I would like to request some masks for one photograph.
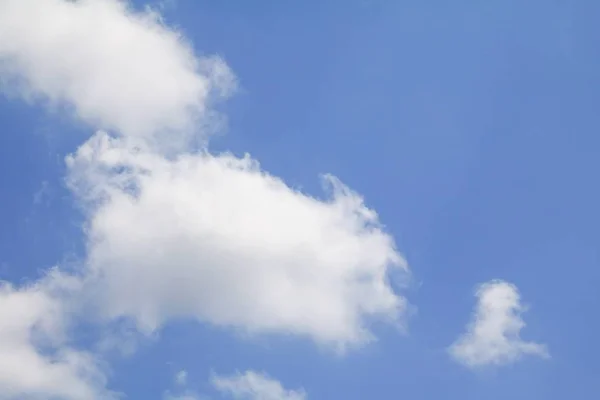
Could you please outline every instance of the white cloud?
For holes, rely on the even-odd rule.
[[[126,2],[117,0],[0,0],[0,73],[5,83],[10,80],[22,95],[32,98],[41,97],[55,104],[66,105],[82,120],[94,126],[110,130],[119,134],[143,138],[146,143],[164,151],[184,148],[208,117],[211,94],[223,95],[234,87],[233,77],[225,63],[217,57],[197,58],[179,34],[161,23],[159,15],[155,11],[132,12]]]
[[[307,396],[304,390],[291,390],[285,389],[279,381],[275,380],[264,374],[253,371],[247,371],[242,374],[238,373],[231,376],[213,376],[212,381],[213,386],[222,393],[236,400],[306,400]]]
[[[16,288],[8,283],[0,283],[0,400],[23,399],[44,399],[77,400],[108,399],[114,397],[104,390],[104,378],[91,355],[71,348],[66,341],[67,308],[61,297],[61,292],[70,290],[73,282],[53,272],[47,277],[35,284],[27,287]]]
[[[121,0],[0,0],[0,79],[23,96],[68,106],[78,118],[97,128],[107,128],[112,134],[97,133],[68,159],[70,185],[88,213],[87,293],[106,318],[131,317],[141,329],[149,333],[174,318],[190,318],[251,333],[278,333],[300,335],[341,349],[373,339],[368,324],[372,318],[400,323],[406,306],[404,298],[394,292],[387,279],[392,270],[405,275],[407,269],[391,238],[380,225],[376,213],[363,205],[362,198],[332,177],[325,177],[332,197],[324,202],[293,190],[260,168],[255,160],[224,155],[213,156],[205,149],[194,154],[192,142],[212,127],[212,99],[229,93],[235,81],[222,59],[196,57],[180,35],[164,25],[155,11],[134,12]]]
[[[390,269],[405,273],[404,262],[395,249],[393,239],[379,227],[376,213],[365,207],[360,197],[331,176],[324,180],[332,191],[330,200],[321,201],[290,189],[281,180],[266,173],[249,157],[239,159],[230,155],[184,154],[173,160],[128,145],[126,141],[99,133],[79,149],[68,161],[71,187],[89,208],[89,262],[91,289],[107,317],[132,316],[143,330],[151,332],[171,318],[192,317],[218,325],[238,328],[250,333],[287,333],[308,336],[319,342],[343,347],[349,344],[359,344],[371,338],[366,321],[376,317],[397,323],[405,308],[405,300],[394,292],[387,281]]]
[[[459,362],[471,367],[477,367],[487,365],[501,365],[511,363],[516,361],[525,355],[533,355],[547,358],[549,354],[545,346],[537,343],[523,341],[520,337],[520,331],[526,326],[520,315],[526,308],[520,303],[520,296],[516,286],[507,282],[495,280],[481,285],[476,292],[478,303],[472,320],[466,333],[457,340],[449,349],[451,355]]]
[[[206,148],[194,153],[198,141],[214,128],[213,101],[233,91],[236,82],[226,64],[218,57],[198,58],[177,32],[165,26],[155,10],[133,11],[124,0],[0,0],[0,82],[4,91],[64,109],[91,126],[111,133],[97,133],[68,158],[68,182],[88,214],[85,232],[89,243],[82,287],[69,287],[70,295],[65,297],[62,285],[79,285],[79,280],[56,275],[28,287],[0,286],[0,400],[27,399],[90,400],[114,398],[105,389],[105,378],[93,355],[74,348],[68,341],[69,305],[91,300],[105,319],[130,317],[142,331],[151,332],[174,318],[189,318],[250,333],[297,334],[340,349],[373,339],[368,324],[373,318],[400,323],[407,303],[388,283],[389,272],[408,273],[391,236],[384,231],[375,212],[367,208],[360,197],[329,175],[325,180],[332,197],[321,201],[287,187],[283,181],[260,169],[255,159],[210,154]],[[271,400],[301,400],[306,397],[302,391],[289,391],[268,377],[250,371],[234,377],[214,377],[214,386],[236,398]],[[178,396],[166,393],[167,398],[184,400],[200,398],[190,391]],[[111,337],[101,344],[107,348],[117,347]],[[75,294],[88,297],[74,299]]]

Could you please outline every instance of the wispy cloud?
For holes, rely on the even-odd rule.
[[[180,386],[188,384],[187,383],[187,379],[188,375],[187,371],[183,370],[180,370],[175,376],[175,383]]]
[[[307,400],[307,395],[303,389],[291,390],[285,389],[281,383],[265,374],[254,371],[247,371],[243,373],[239,373],[229,376],[224,376],[214,375],[212,379],[213,386],[222,393],[236,400]]]

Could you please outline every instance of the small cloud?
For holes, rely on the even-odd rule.
[[[187,379],[188,375],[187,371],[183,370],[180,370],[175,376],[175,383],[180,386],[184,385],[187,383]]]
[[[449,348],[450,355],[457,361],[469,367],[473,368],[489,365],[505,365],[518,361],[523,355],[534,355],[539,357],[548,358],[549,354],[545,345],[523,341],[520,337],[520,331],[526,326],[520,315],[526,308],[520,303],[520,296],[516,286],[505,281],[495,280],[480,285],[476,293],[478,301],[473,318],[464,334]]]
[[[243,374],[239,373],[229,376],[213,376],[212,381],[213,386],[221,393],[237,400],[306,400],[307,396],[303,389],[297,390],[291,390],[285,389],[281,383],[263,373],[259,373],[254,371],[247,371]]]
[[[188,382],[188,374],[186,370],[180,370],[175,374],[174,378],[174,382],[178,389],[176,394],[170,391],[164,391],[163,400],[201,400],[206,398],[201,396],[195,392],[187,389],[186,387]]]

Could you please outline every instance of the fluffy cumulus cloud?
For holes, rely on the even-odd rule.
[[[512,284],[502,281],[491,281],[480,286],[476,293],[478,301],[473,318],[466,333],[459,338],[450,348],[450,354],[458,361],[470,367],[476,367],[488,365],[499,365],[511,363],[516,361],[525,355],[532,355],[547,358],[549,354],[545,346],[534,342],[523,341],[520,337],[520,332],[526,326],[520,315],[526,309],[521,303],[517,287]]]
[[[69,183],[89,213],[89,291],[96,294],[106,317],[132,316],[141,328],[150,332],[171,318],[192,317],[219,325],[240,328],[249,332],[277,332],[297,334],[342,346],[363,342],[371,338],[365,322],[372,316],[398,322],[406,302],[389,286],[387,276],[390,268],[405,266],[390,237],[379,225],[376,213],[364,206],[361,197],[332,177],[324,178],[332,196],[325,202],[295,191],[264,171],[251,157],[237,158],[230,155],[211,156],[207,151],[192,152],[189,135],[202,133],[189,127],[210,125],[210,91],[224,93],[234,81],[222,60],[196,58],[180,36],[163,25],[154,13],[131,11],[124,2],[113,0],[83,0],[72,2],[57,0],[1,0],[0,5],[0,53],[4,72],[20,78],[26,90],[72,106],[79,118],[97,127],[107,126],[118,134],[98,133],[69,158]]]
[[[163,25],[156,12],[133,12],[124,0],[0,0],[0,69],[5,90],[16,90],[31,99],[41,98],[72,110],[77,117],[92,125],[124,135],[143,137],[145,141],[165,150],[177,150],[188,144],[210,113],[208,108],[211,98],[228,92],[234,85],[231,74],[225,63],[217,57],[197,58],[179,34]]]
[[[225,395],[235,400],[306,400],[307,396],[304,390],[291,390],[285,389],[281,383],[265,374],[247,370],[244,374],[240,373],[230,376],[213,376],[212,381],[213,386],[219,391]]]
[[[192,317],[218,325],[237,327],[251,333],[289,333],[308,336],[319,342],[342,345],[360,343],[371,338],[364,319],[376,316],[396,322],[404,309],[404,300],[391,289],[387,276],[390,268],[404,266],[391,237],[379,227],[376,213],[364,206],[361,197],[330,176],[324,180],[330,191],[330,199],[322,201],[295,191],[261,169],[255,160],[228,155],[184,154],[173,160],[129,146],[126,142],[100,133],[85,144],[68,161],[73,190],[90,206],[88,269],[93,291],[101,297],[98,302],[109,317],[132,316],[143,330],[152,331],[171,318]]]
[[[207,133],[216,128],[213,103],[231,92],[236,82],[224,61],[216,57],[197,57],[179,33],[164,25],[155,10],[136,11],[124,0],[0,0],[0,83],[4,91],[66,110],[97,132],[67,159],[69,184],[86,214],[87,255],[79,275],[82,280],[80,294],[98,310],[101,319],[130,318],[143,332],[152,332],[174,318],[189,318],[250,333],[278,333],[298,335],[338,348],[365,343],[372,338],[368,323],[373,319],[401,322],[406,300],[394,291],[388,279],[390,272],[408,273],[404,262],[374,211],[366,207],[361,197],[332,176],[323,178],[330,195],[325,201],[294,190],[262,169],[251,156],[213,155],[206,146]],[[22,290],[3,285],[0,300],[13,306],[0,308],[0,393],[15,397],[85,399],[101,396],[102,379],[91,358],[56,341],[56,325],[64,316],[63,304],[35,285]],[[242,383],[277,388],[251,373],[237,383]],[[58,347],[50,353],[38,351],[37,340],[40,335]],[[22,318],[14,320],[10,310],[24,307]],[[18,361],[28,373],[9,367]],[[222,388],[233,381],[220,380]]]
[[[103,390],[104,384],[104,377],[95,360],[91,355],[68,346],[66,333],[68,308],[63,300],[66,293],[74,289],[72,280],[56,274],[52,274],[38,282],[29,286],[17,288],[7,283],[0,283],[0,399],[7,400],[27,398],[32,400],[53,398],[71,400],[112,399],[112,395]]]

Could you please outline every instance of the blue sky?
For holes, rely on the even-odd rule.
[[[600,327],[593,317],[598,304],[600,192],[596,189],[600,120],[594,106],[600,102],[600,57],[596,19],[600,5],[591,1],[489,1],[484,4],[369,0],[306,2],[180,0],[150,5],[162,13],[164,31],[179,30],[199,61],[216,54],[235,77],[236,89],[228,99],[201,100],[227,120],[209,139],[208,149],[217,161],[224,150],[239,156],[249,153],[267,172],[327,205],[318,175],[330,172],[363,197],[367,208],[377,211],[382,228],[352,230],[324,223],[313,231],[297,216],[275,225],[239,223],[252,235],[270,234],[294,241],[295,231],[332,232],[328,246],[357,245],[330,262],[329,251],[311,241],[310,258],[246,248],[224,229],[189,238],[191,244],[206,238],[229,256],[233,280],[241,270],[258,284],[284,264],[297,265],[283,283],[305,271],[314,285],[327,284],[314,295],[331,302],[331,325],[301,314],[330,308],[298,300],[299,317],[277,314],[297,309],[254,305],[261,315],[247,319],[230,306],[229,291],[244,298],[238,283],[219,278],[221,294],[175,296],[168,290],[201,292],[208,287],[183,283],[198,270],[198,285],[206,280],[205,261],[203,251],[163,263],[141,258],[144,253],[162,246],[186,253],[170,241],[185,241],[195,228],[168,227],[169,219],[145,224],[147,217],[161,214],[148,196],[148,208],[118,208],[127,191],[111,194],[118,175],[95,176],[98,161],[77,150],[79,146],[102,147],[87,140],[100,128],[116,139],[115,153],[126,159],[127,140],[139,141],[157,165],[131,158],[129,168],[150,168],[152,176],[174,175],[164,143],[177,140],[180,130],[203,136],[196,125],[215,122],[204,114],[191,118],[168,114],[199,103],[178,93],[196,84],[174,41],[159,42],[176,61],[156,71],[171,71],[184,82],[177,93],[163,75],[151,76],[140,91],[110,86],[94,104],[71,87],[91,88],[85,78],[103,76],[103,69],[75,77],[83,63],[62,64],[61,54],[78,54],[70,44],[33,46],[35,31],[66,10],[49,1],[48,14],[32,12],[42,0],[0,1],[0,28],[0,67],[4,96],[0,97],[0,189],[0,278],[12,284],[13,293],[26,292],[52,265],[82,281],[80,292],[48,296],[68,309],[68,340],[54,345],[91,354],[102,366],[88,398],[110,398],[105,387],[133,399],[161,399],[183,395],[266,400],[303,399],[291,393],[268,394],[239,390],[245,371],[263,372],[289,390],[304,390],[307,399],[481,399],[559,399],[589,396],[598,391],[595,342]],[[469,362],[447,349],[467,331],[478,302],[475,290],[486,281],[522,299],[509,302],[491,300],[489,315],[526,323],[494,357],[485,344],[507,335],[502,322],[492,326],[491,338],[474,343],[480,362]],[[380,291],[377,278],[366,289],[366,298],[330,294],[350,290],[332,268],[347,261],[356,269],[391,273],[390,293]],[[0,399],[83,398],[82,391],[11,384],[19,380],[0,365]],[[135,77],[154,69],[124,52],[93,53],[100,42],[89,41],[81,53],[84,61],[121,56],[118,63],[107,59],[106,73]],[[260,216],[292,195],[279,199],[218,186],[222,193],[236,192],[238,202],[253,201],[239,212]],[[131,175],[143,193],[184,192],[186,184],[203,189],[208,181],[151,180]],[[406,333],[363,310],[372,299],[387,318],[393,313],[391,299],[406,299],[414,312],[399,310]],[[396,281],[391,262],[372,255],[392,251],[383,238],[392,237],[411,270]],[[297,209],[308,218],[352,218],[320,205]],[[144,306],[128,299],[129,295],[157,306],[156,324],[144,331]],[[198,197],[189,201],[190,219],[202,225],[214,211],[201,212]],[[89,186],[109,194],[109,202],[97,210],[87,197]],[[134,345],[129,351],[99,350],[98,342],[107,335],[120,344]],[[146,3],[136,1],[126,13],[140,19]],[[362,327],[378,339],[365,343],[353,336]],[[329,341],[353,343],[349,350],[339,354]],[[64,79],[66,89],[45,84],[47,76]],[[98,283],[87,275],[100,269],[110,277]],[[238,391],[217,385],[218,377],[232,380]],[[175,233],[171,236],[147,236],[150,228]],[[539,344],[545,351],[524,350],[519,343]],[[224,171],[213,179],[243,179]],[[182,281],[167,283],[167,277],[182,273]],[[174,382],[179,371],[186,371],[186,382]],[[114,3],[110,0],[87,0],[87,5]],[[71,305],[81,303],[90,308],[73,312]],[[77,39],[78,26],[63,35]],[[68,155],[77,154],[73,166],[64,162]],[[113,99],[124,99],[121,108],[111,106]],[[162,100],[144,102],[147,93]],[[165,204],[189,204],[166,198]],[[177,154],[194,153],[187,146]]]

